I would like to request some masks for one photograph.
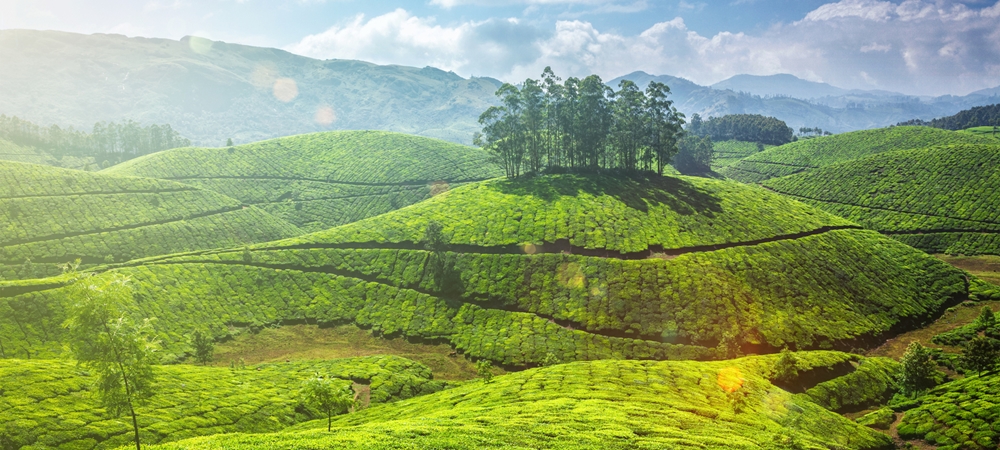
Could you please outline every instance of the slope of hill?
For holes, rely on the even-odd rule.
[[[284,323],[353,323],[389,335],[449,344],[471,357],[489,359],[510,367],[532,366],[552,358],[564,361],[615,358],[656,359],[703,359],[735,354],[741,349],[767,353],[785,346],[797,348],[849,348],[871,346],[880,336],[909,329],[969,295],[964,273],[928,255],[846,221],[755,186],[697,178],[627,179],[597,176],[562,175],[510,181],[496,180],[463,186],[407,208],[311,235],[238,249],[152,258],[115,269],[134,280],[137,307],[144,316],[153,316],[168,353],[178,357],[186,352],[183,323],[201,323],[218,339],[230,335],[232,326],[261,326]],[[16,289],[0,300],[0,339],[11,354],[56,355],[62,353],[60,322],[66,291],[51,282]],[[429,225],[437,220],[443,225],[438,237]]]
[[[173,180],[215,191],[256,206],[307,230],[316,231],[377,215],[412,204],[448,189],[451,185],[501,176],[503,172],[490,161],[490,155],[480,149],[422,137],[386,132],[362,131],[343,131],[294,136],[227,148],[191,148],[175,149],[136,159],[107,169],[106,173]]]
[[[216,193],[169,181],[104,175],[24,163],[0,161],[0,269],[4,278],[37,276],[36,272],[18,274],[27,259],[55,268],[55,264],[80,258],[87,264],[123,260],[181,251],[236,246],[298,235],[300,231],[294,226],[259,209],[242,205],[239,201]]]
[[[1000,171],[1000,144],[988,145],[955,145],[881,153],[784,177],[768,179],[762,183],[767,188],[796,198],[890,236],[917,248],[933,253],[966,254],[1000,254]]]
[[[752,142],[730,140],[728,141],[713,142],[713,153],[712,170],[718,172],[725,168],[737,163],[741,160],[749,156],[774,146],[762,145]]]
[[[0,111],[40,123],[88,129],[96,122],[132,119],[145,124],[168,123],[198,145],[219,145],[231,137],[238,142],[250,142],[284,135],[336,129],[383,129],[417,134],[470,143],[480,113],[495,102],[494,93],[501,83],[489,78],[463,79],[455,74],[428,67],[380,66],[360,61],[338,60],[320,61],[275,49],[246,46],[186,37],[180,40],[136,38],[103,34],[85,35],[53,31],[1,30],[0,35],[0,60],[5,62],[4,76],[0,78]]]
[[[978,376],[971,376],[939,386],[918,399],[917,406],[906,411],[898,427],[898,435],[905,439],[921,439],[941,450],[979,450],[996,449],[1000,443],[1000,406],[1000,374],[995,373]]]
[[[741,74],[711,85],[711,88],[721,90],[731,90],[735,92],[747,92],[755,95],[766,96],[786,96],[801,99],[807,99],[830,96],[846,95],[849,91],[825,83],[813,82],[802,79],[789,74],[779,74],[764,76]]]
[[[231,434],[191,439],[155,447],[160,449],[291,448],[455,448],[551,448],[555,449],[698,448],[721,449],[806,448],[893,449],[892,441],[886,436],[833,413],[814,403],[807,394],[791,394],[768,381],[774,357],[753,357],[720,362],[687,362],[594,361],[559,365],[505,375],[488,384],[476,382],[424,396],[337,417],[333,434],[316,421],[283,432],[267,434]],[[800,354],[802,369],[827,369],[853,360],[843,353]],[[862,359],[859,365],[877,364],[877,360]]]
[[[57,158],[45,152],[32,147],[20,146],[9,141],[0,139],[0,160],[21,162],[84,170],[89,167],[95,167],[93,158],[79,158],[69,157]]]
[[[795,142],[761,152],[744,159],[724,170],[723,175],[744,182],[756,182],[797,173],[886,151],[920,148],[938,145],[959,144],[991,144],[996,142],[991,138],[927,127],[905,126],[853,132]]]
[[[275,432],[294,424],[326,416],[302,404],[297,392],[302,382],[318,373],[338,380],[346,386],[356,383],[365,403],[379,404],[436,392],[446,387],[445,383],[433,380],[428,367],[393,355],[331,360],[267,364],[244,368],[214,368],[183,365],[159,366],[155,368],[156,392],[148,404],[139,408],[140,434],[143,444],[174,441],[191,437],[231,432]],[[129,444],[132,437],[131,422],[108,416],[94,393],[93,376],[77,367],[73,361],[0,359],[0,376],[3,382],[0,398],[0,448],[32,448],[110,449]]]

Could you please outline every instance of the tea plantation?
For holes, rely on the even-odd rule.
[[[168,181],[127,177],[118,177],[24,163],[0,161],[0,276],[9,279],[52,275],[57,263],[64,263],[79,258],[85,264],[110,262],[181,251],[235,246],[293,236],[301,233],[296,227],[257,208],[244,206],[238,201],[216,193]]]
[[[603,449],[702,448],[727,449],[794,448],[893,449],[890,438],[827,410],[812,401],[807,394],[791,394],[769,382],[775,357],[765,356],[715,362],[594,361],[564,364],[505,375],[494,379],[491,383],[472,382],[441,392],[337,417],[332,434],[326,431],[326,423],[312,422],[273,434],[232,434],[190,439],[153,448],[174,449],[270,448],[275,449],[366,448],[395,449],[442,448],[599,448]],[[800,368],[822,370],[853,359],[844,353],[799,353]]]
[[[970,295],[965,273],[928,255],[843,220],[756,187],[730,182],[679,177],[639,190],[628,184],[629,197],[616,190],[620,183],[641,183],[620,178],[560,175],[513,182],[497,180],[461,187],[414,206],[319,233],[233,250],[200,252],[136,261],[114,269],[133,279],[139,315],[159,318],[155,325],[170,360],[183,358],[191,323],[208,327],[215,338],[228,337],[231,326],[262,326],[279,323],[354,323],[383,334],[448,343],[465,354],[511,367],[531,367],[551,357],[563,361],[615,358],[656,359],[709,359],[729,356],[742,350],[771,352],[786,346],[799,349],[864,347],[876,344],[881,336],[910,329]],[[0,303],[0,344],[9,356],[51,357],[63,353],[60,327],[67,302],[63,281],[12,288]],[[442,248],[426,250],[423,236],[430,220],[445,219]]]
[[[492,178],[502,174],[483,150],[442,141],[397,133],[369,131],[342,131],[293,136],[226,148],[180,148],[145,156],[107,169],[107,173],[174,180],[215,191],[254,205],[309,231],[316,231],[370,217],[412,204],[461,183]]]
[[[766,145],[743,141],[731,140],[727,141],[713,142],[713,153],[712,168],[715,172],[732,165],[749,156],[759,152],[765,149],[773,148],[773,145]]]
[[[917,407],[906,411],[898,428],[899,436],[907,439],[921,439],[936,446],[940,450],[979,449],[996,449],[1000,443],[1000,375],[993,373],[980,376],[974,375],[939,386],[920,398]]]
[[[139,407],[140,433],[143,443],[167,442],[197,436],[231,432],[274,432],[296,423],[326,416],[301,404],[297,391],[303,381],[317,373],[340,380],[344,384],[361,383],[365,402],[384,403],[439,391],[447,386],[443,382],[432,380],[428,367],[393,355],[323,361],[276,363],[230,369],[182,365],[156,366],[157,391],[148,404]],[[42,449],[47,448],[115,448],[131,441],[131,424],[126,418],[118,419],[106,414],[93,391],[93,376],[69,361],[0,359],[0,448]]]
[[[76,169],[97,168],[93,157],[82,157],[64,156],[60,159],[53,156],[45,152],[32,147],[20,146],[4,139],[0,139],[0,160],[21,162]]]
[[[919,126],[903,126],[889,128],[858,131],[794,142],[770,149],[750,156],[722,170],[723,175],[736,180],[753,183],[806,171],[882,152],[954,144],[995,144],[996,140],[990,137]]]
[[[965,254],[1000,254],[1000,171],[1000,145],[953,145],[882,153],[785,177],[769,179],[761,183],[767,188],[793,197],[893,237],[907,244],[932,253]]]

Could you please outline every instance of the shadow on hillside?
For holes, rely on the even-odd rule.
[[[721,211],[721,199],[709,192],[703,191],[688,181],[674,177],[662,177],[654,175],[596,175],[562,174],[562,175],[527,177],[503,181],[491,185],[504,194],[534,196],[550,202],[561,196],[574,196],[584,193],[596,196],[607,195],[620,201],[630,208],[647,212],[650,206],[666,205],[679,214],[687,215],[695,213],[709,215]]]

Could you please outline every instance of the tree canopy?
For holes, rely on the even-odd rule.
[[[993,104],[995,105],[980,106],[961,111],[951,116],[937,118],[930,121],[926,121],[918,119],[898,123],[897,126],[914,125],[921,125],[950,130],[959,130],[982,126],[1000,126],[1000,104]]]
[[[571,77],[563,81],[547,66],[540,80],[527,79],[520,87],[504,83],[496,93],[502,104],[491,107],[481,114],[479,121],[483,128],[475,142],[495,155],[509,178],[559,168],[592,170],[655,171],[660,174],[676,152],[684,117],[668,98],[671,90],[665,84],[653,82],[643,91],[633,82],[623,79],[617,91],[612,90],[595,74],[582,79]]]
[[[721,141],[734,140],[759,143],[767,145],[781,145],[792,142],[794,131],[785,122],[773,117],[768,117],[757,114],[737,114],[714,117],[704,120],[696,114],[692,118],[687,131],[695,135],[711,137],[712,141]]]

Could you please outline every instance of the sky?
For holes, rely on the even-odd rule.
[[[337,0],[0,0],[0,29],[37,29],[178,39],[189,34],[227,42],[281,48],[297,54],[322,59],[357,59],[376,63],[436,67],[465,76],[488,76],[511,82],[537,77],[549,65],[561,76],[584,76],[595,73],[607,80],[639,70],[656,75],[679,76],[706,86],[738,74],[770,75],[782,72],[848,89],[883,89],[915,95],[963,95],[976,90],[1000,86],[1000,1],[994,0],[545,0],[423,0],[417,1]]]

